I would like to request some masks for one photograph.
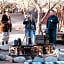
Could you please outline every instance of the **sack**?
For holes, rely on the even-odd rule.
[[[14,62],[22,63],[25,62],[26,58],[25,60],[25,57],[21,56],[17,57],[15,57],[14,60]]]
[[[3,30],[4,24],[2,23],[0,23],[0,32],[4,31]]]
[[[13,58],[10,56],[6,55],[6,59],[4,60],[11,62],[13,62]]]
[[[3,60],[7,59],[6,58],[6,56],[2,54],[0,54],[0,61]]]
[[[45,61],[48,62],[55,62],[59,60],[55,57],[53,56],[49,56],[45,58]]]
[[[58,56],[58,60],[60,61],[64,61],[64,53],[60,51],[59,55]]]
[[[33,61],[34,62],[44,62],[44,59],[40,57],[35,57]]]
[[[9,28],[9,24],[7,23],[1,23],[0,28],[0,32],[8,32]]]

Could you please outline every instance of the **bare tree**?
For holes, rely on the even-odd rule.
[[[47,3],[50,5],[48,6],[52,6],[49,8],[53,8],[59,0],[52,0],[54,1],[50,0],[23,0],[24,8],[25,9],[31,9],[32,8],[37,10],[38,11],[38,15],[36,29],[37,27],[36,34],[39,35],[40,33],[40,22],[41,24],[40,19],[40,13],[41,9],[43,6],[44,5]],[[44,16],[46,17],[48,13]],[[48,12],[49,12],[49,11],[48,10]],[[44,19],[44,18],[43,17],[43,19]]]

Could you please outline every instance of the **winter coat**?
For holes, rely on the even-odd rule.
[[[24,19],[23,24],[25,24],[25,29],[30,30],[36,30],[36,27],[34,19],[31,21],[32,20],[26,21],[26,19]],[[33,26],[32,27],[32,25],[33,25]]]
[[[11,33],[12,25],[12,24],[7,21],[9,20],[7,16],[7,15],[4,14],[2,17],[2,19],[0,25],[0,32],[8,32],[10,30]]]
[[[47,28],[50,29],[56,29],[57,28],[57,24],[59,21],[57,16],[53,15],[54,16],[50,16],[47,20]],[[52,22],[49,21],[53,20],[52,21]]]

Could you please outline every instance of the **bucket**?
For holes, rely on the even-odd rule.
[[[17,40],[14,40],[14,45],[17,46],[18,44],[17,45]]]

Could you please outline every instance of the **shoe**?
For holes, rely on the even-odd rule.
[[[53,45],[53,43],[49,43],[49,45]]]
[[[52,46],[53,51],[54,50],[56,49],[56,45],[54,43]]]
[[[6,44],[8,44],[8,41],[6,41]]]
[[[29,44],[29,46],[33,46],[33,44]]]
[[[4,45],[4,41],[2,41],[2,45]]]

